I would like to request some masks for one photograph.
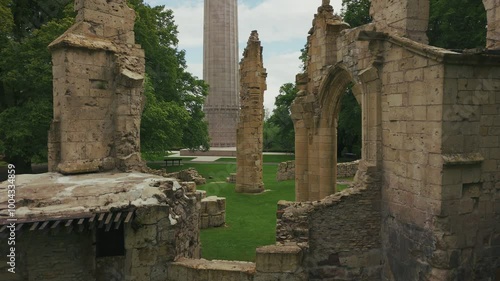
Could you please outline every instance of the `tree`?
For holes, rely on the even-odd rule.
[[[295,143],[295,139],[294,126],[291,117],[290,107],[298,91],[294,83],[286,83],[280,87],[280,94],[276,97],[275,104],[276,108],[272,111],[274,112],[266,122],[265,127],[267,135],[265,142],[269,148],[274,148],[275,150],[288,151],[294,151]]]
[[[352,28],[360,26],[371,22],[372,20],[369,13],[370,11],[370,0],[342,0],[342,11],[341,15],[344,21],[349,24]]]
[[[361,126],[362,122],[361,119],[361,108],[354,96],[352,90],[352,85],[350,85],[341,99],[340,104],[341,108],[338,116],[337,129],[337,155],[342,156],[343,152],[353,153],[360,157],[361,154],[361,145],[362,137]]]
[[[186,126],[189,119],[189,115],[185,108],[174,102],[162,100],[155,96],[155,91],[150,80],[146,75],[145,90],[146,103],[142,117],[141,124],[141,150],[152,153],[157,152],[162,154],[167,150],[177,145],[182,142],[183,134],[171,134],[175,131]]]
[[[52,115],[52,76],[51,55],[46,47],[71,26],[74,18],[72,0],[0,0],[0,83],[0,153],[5,155],[6,160],[16,165],[20,173],[24,169],[29,172],[32,160],[46,161],[47,153],[47,135]],[[148,78],[146,84],[146,102],[141,129],[144,149],[157,151],[185,144],[191,148],[208,148],[208,132],[202,109],[202,104],[207,92],[207,87],[203,82],[187,72],[184,52],[177,49],[177,31],[171,10],[165,10],[162,6],[152,7],[144,4],[142,0],[130,0],[130,4],[136,11],[136,41],[144,47],[146,54],[146,71]]]
[[[449,49],[460,49],[482,47],[486,46],[486,24],[487,26],[486,12],[482,1],[474,0],[430,0],[430,19],[428,33],[429,41],[431,45]]]

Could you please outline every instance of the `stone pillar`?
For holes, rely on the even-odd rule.
[[[209,86],[209,94],[204,105],[204,110],[208,124],[209,135],[211,139],[211,146],[216,147],[232,147],[236,146],[236,132],[239,108],[239,101],[238,94],[239,90],[238,69],[238,27],[237,4],[237,0],[205,0],[204,17],[204,49],[203,78]]]
[[[428,27],[430,9],[429,0],[372,0],[371,3],[370,14],[372,17],[378,31],[385,32],[409,38],[415,41],[426,44],[429,42],[426,34]]]
[[[336,126],[329,124],[330,126],[319,128],[319,151],[320,151],[318,168],[320,177],[319,181],[319,185],[320,189],[318,198],[313,198],[313,200],[319,200],[324,198],[336,192],[336,167],[337,157],[336,143],[337,137],[336,130]]]
[[[262,48],[259,40],[257,31],[252,31],[240,65],[241,85],[240,96],[241,108],[237,134],[237,164],[236,187],[236,192],[255,193],[262,192],[264,188],[262,177],[263,123],[264,114],[263,99],[263,94],[267,87],[266,82],[267,73],[263,66],[262,53]]]
[[[295,157],[296,161],[295,168],[295,191],[296,201],[309,201],[308,181],[307,172],[308,162],[307,164],[308,154],[308,131],[305,125],[303,120],[298,120],[294,122],[295,134]]]
[[[54,117],[49,134],[49,171],[68,174],[103,171],[115,169],[126,170],[140,168],[143,164],[140,158],[140,120],[143,108],[143,76],[145,69],[144,52],[134,41],[134,25],[135,11],[128,7],[125,0],[76,0],[74,7],[77,12],[76,23],[61,36],[48,46],[52,54],[53,74]]]
[[[487,13],[487,20],[488,24],[487,31],[487,49],[500,49],[500,29],[499,31],[500,23],[500,2],[493,0],[483,0],[484,5]]]

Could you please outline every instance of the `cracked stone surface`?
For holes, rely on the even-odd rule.
[[[20,175],[16,177],[16,217],[20,219],[35,216],[39,217],[65,215],[89,212],[104,212],[114,208],[118,209],[133,206],[137,207],[159,205],[167,199],[158,182],[171,181],[177,183],[177,180],[141,173],[105,173],[64,176],[58,173],[46,173],[35,175]],[[0,219],[7,215],[7,191],[8,182],[2,182],[0,186]]]

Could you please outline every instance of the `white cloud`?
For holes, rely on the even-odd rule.
[[[266,51],[264,47],[264,66],[266,67],[268,75],[267,80],[267,90],[264,95],[264,106],[269,109],[272,109],[274,106],[275,99],[279,92],[280,87],[285,83],[291,82],[295,82],[295,75],[300,71],[298,58],[300,55],[300,50],[292,53],[286,53],[273,55],[273,54],[266,55]]]

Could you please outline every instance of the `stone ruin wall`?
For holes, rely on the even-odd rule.
[[[175,262],[168,265],[167,281],[217,281],[222,280],[255,281],[304,281],[308,280],[302,264],[304,263],[304,250],[296,245],[273,245],[261,247],[256,249],[256,262],[226,261],[221,260],[211,261],[200,259],[180,259]]]
[[[443,50],[421,54],[417,53],[417,46],[405,41],[396,43],[385,43],[381,105],[383,192],[383,221],[382,236],[384,248],[384,278],[391,280],[403,277],[410,280],[423,276],[430,280],[454,280],[459,276],[473,280],[480,280],[493,276],[499,265],[500,256],[490,253],[498,244],[499,229],[494,229],[500,213],[492,208],[495,204],[495,185],[500,177],[498,173],[498,155],[499,135],[491,115],[499,115],[499,101],[497,96],[500,89],[497,75],[500,65],[497,57],[451,54]]]
[[[200,228],[203,229],[225,226],[226,216],[226,199],[223,197],[212,196],[206,197],[206,191],[202,190],[197,190],[197,185],[201,185],[206,183],[206,179],[201,176],[194,168],[188,168],[188,169],[162,175],[168,178],[174,178],[178,179],[181,186],[189,193],[195,194],[198,203],[200,201]]]
[[[240,64],[240,104],[241,108],[240,113],[240,117],[237,132],[237,160],[236,191],[246,193],[258,193],[264,191],[263,177],[262,172],[263,158],[262,154],[263,148],[263,129],[264,109],[263,105],[264,93],[267,87],[266,82],[267,73],[263,65],[262,54],[262,50],[257,31],[252,31],[250,36]]]
[[[124,0],[101,1],[97,0],[75,0],[75,8],[77,12],[76,23],[60,37],[50,44],[49,48],[52,52],[53,70],[53,79],[54,117],[49,134],[49,170],[66,174],[102,171],[116,169],[122,170],[139,169],[143,166],[140,156],[140,119],[144,104],[143,85],[145,66],[143,49],[134,43],[134,25],[135,13],[133,9],[129,8]]]
[[[171,193],[166,197],[174,208],[165,205],[141,207],[136,209],[134,218],[130,223],[124,224],[124,240],[125,256],[96,257],[96,249],[95,242],[97,224],[90,230],[85,221],[83,230],[77,230],[76,221],[73,226],[68,227],[62,222],[56,228],[50,224],[43,230],[30,231],[30,225],[25,225],[22,229],[17,231],[16,246],[16,274],[9,273],[2,263],[0,276],[4,281],[35,280],[52,280],[56,281],[79,280],[85,281],[92,280],[100,281],[121,280],[148,280],[163,281],[166,277],[168,263],[183,258],[200,258],[199,224],[200,220],[199,213],[200,203],[194,198],[194,194],[186,194],[189,198],[177,198],[175,192]],[[0,251],[7,253],[7,243],[1,243]],[[171,185],[171,181],[160,182],[160,185]],[[175,213],[176,222],[172,221],[169,215]]]
[[[378,33],[380,26],[378,22],[340,33],[334,31],[342,27],[329,13],[330,7],[323,5],[318,11],[309,40],[310,48],[308,70],[306,74],[297,76],[297,83],[301,91],[291,108],[296,130],[296,167],[298,174],[296,181],[297,196],[299,201],[312,201],[322,194],[328,194],[325,183],[333,180],[320,170],[313,168],[326,166],[324,155],[330,153],[328,146],[324,145],[332,135],[327,127],[334,123],[322,116],[334,116],[336,101],[349,81],[355,82],[353,91],[363,110],[363,155],[354,189],[347,190],[362,197],[345,216],[351,218],[356,205],[371,204],[370,214],[381,217],[381,232],[373,232],[381,248],[379,260],[384,264],[378,278],[369,280],[456,280],[459,276],[468,280],[485,280],[500,275],[500,256],[494,252],[499,246],[499,228],[500,212],[496,206],[500,198],[498,149],[500,135],[497,129],[496,117],[499,113],[498,85],[499,59],[492,53],[464,55],[420,44],[426,40],[414,38],[417,42],[397,36],[398,32],[389,27],[381,30],[392,34]],[[277,239],[309,243],[308,259],[328,254],[335,256],[337,249],[349,245],[335,242],[346,234],[336,235],[347,223],[343,220],[324,217],[322,222],[313,226],[311,221],[322,218],[322,213],[344,211],[352,198],[336,194],[316,203],[303,202],[280,207]],[[337,274],[348,280],[365,280],[362,274],[347,265],[347,260],[339,259],[341,263],[314,262],[308,267],[309,277],[316,277],[322,266],[331,266],[331,270],[346,267]],[[370,264],[370,259],[363,258],[379,250],[363,248],[355,255],[359,269]],[[411,23],[415,9],[407,9],[406,24]],[[324,227],[332,242],[315,233]],[[360,231],[349,236],[354,240],[363,237],[364,233]],[[358,226],[353,225],[356,219],[349,220],[353,229],[366,223],[361,217]],[[412,38],[412,30],[407,30],[406,36]],[[332,60],[331,51],[339,56]],[[330,45],[331,40],[336,41],[335,47]],[[496,26],[489,21],[489,27]]]
[[[276,180],[278,181],[295,180],[295,161],[291,161],[281,162],[278,166],[278,168],[276,176]],[[355,160],[357,161],[342,163],[337,163],[337,178],[350,178],[355,176],[358,169],[359,160]]]
[[[392,34],[412,39],[414,41],[426,44],[429,42],[426,33],[428,28],[430,7],[429,0],[371,0],[370,15],[372,17],[378,31],[383,32],[389,32]]]

